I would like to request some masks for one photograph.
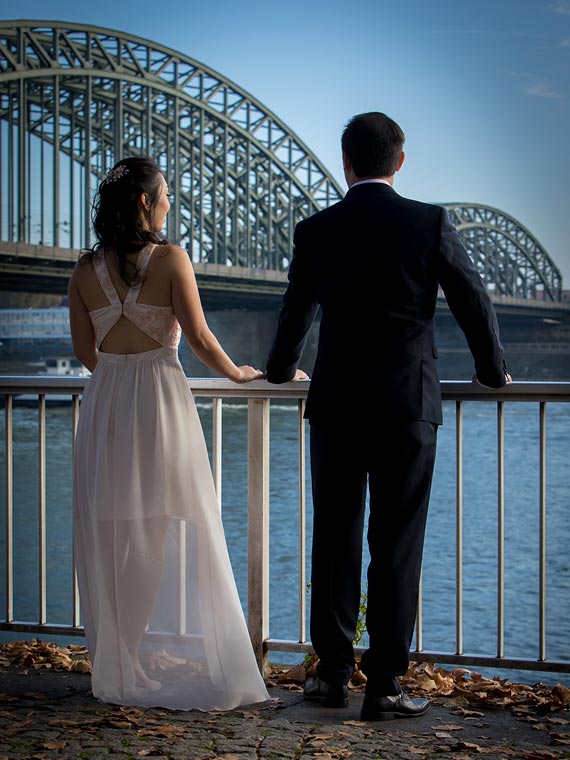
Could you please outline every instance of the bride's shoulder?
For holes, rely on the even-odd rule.
[[[178,269],[187,266],[191,260],[188,252],[179,246],[169,243],[157,246],[155,255],[157,255],[165,261],[168,265],[174,269]]]
[[[92,249],[85,249],[80,252],[74,268],[72,272],[71,279],[76,282],[84,280],[90,277],[94,267],[93,264],[94,256],[97,255]]]

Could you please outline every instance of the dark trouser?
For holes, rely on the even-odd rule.
[[[347,683],[354,669],[353,642],[360,604],[363,527],[367,481],[370,489],[370,511],[368,539],[371,560],[368,570],[367,626],[369,646],[362,659],[362,669],[368,677],[368,689],[385,695],[399,690],[394,676],[406,673],[416,614],[425,528],[436,447],[437,425],[422,421],[392,420],[374,433],[311,424],[311,459],[314,513],[311,590],[311,640],[319,657],[318,676],[329,683]]]

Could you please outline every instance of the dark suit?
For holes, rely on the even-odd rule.
[[[451,310],[467,338],[480,382],[494,388],[505,384],[505,369],[495,313],[485,288],[443,208],[402,198],[387,184],[369,183],[352,187],[342,201],[296,225],[295,248],[276,336],[267,365],[267,380],[276,384],[292,379],[319,305],[322,309],[318,350],[305,413],[310,422],[314,517],[311,605],[311,639],[320,658],[319,676],[330,683],[348,681],[354,662],[352,643],[358,613],[364,504],[367,482],[370,488],[370,515],[368,533],[371,561],[368,571],[367,627],[371,644],[362,661],[363,670],[382,690],[393,677],[406,671],[416,611],[419,576],[438,425],[443,421],[433,325],[438,288],[442,287]]]

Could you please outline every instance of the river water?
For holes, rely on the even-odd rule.
[[[538,633],[539,541],[538,537],[539,489],[538,477],[539,423],[537,403],[505,404],[505,655],[515,657],[537,657]],[[493,403],[473,402],[464,403],[464,652],[493,654],[496,649],[497,506],[496,409]],[[297,404],[281,402],[271,405],[270,544],[270,637],[296,640],[298,632]],[[429,517],[423,573],[423,633],[425,650],[455,651],[455,404],[444,404],[445,422],[439,433],[438,451]],[[547,649],[550,658],[570,659],[570,555],[567,548],[570,531],[570,471],[567,464],[570,444],[570,404],[552,403],[547,406]],[[70,406],[49,408],[47,418],[47,619],[55,624],[71,622],[71,474],[72,430]],[[37,619],[38,531],[38,410],[16,406],[14,410],[14,517],[15,619]],[[223,403],[223,520],[240,597],[247,607],[247,406],[242,403],[228,401]],[[211,401],[197,399],[209,447],[211,442]],[[5,531],[2,526],[0,553],[0,605],[5,603],[4,563]],[[5,525],[4,447],[0,467],[0,519]],[[310,568],[311,514],[310,485],[307,481],[307,567]],[[570,682],[569,678],[543,674],[540,680]],[[538,674],[510,673],[522,680],[538,680]],[[0,640],[22,638],[26,634],[0,634]],[[274,661],[286,661],[286,656],[275,652]],[[363,564],[363,590],[365,586],[366,555]],[[2,415],[0,435],[4,436]]]

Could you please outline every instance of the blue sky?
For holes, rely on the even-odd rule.
[[[381,109],[397,120],[405,130],[407,160],[394,185],[401,194],[431,202],[460,201],[487,203],[517,218],[539,239],[563,273],[565,288],[570,288],[570,0],[358,0],[348,3],[335,0],[207,0],[173,0],[162,4],[139,0],[101,0],[90,4],[69,0],[22,0],[12,18],[74,21],[109,27],[157,41],[205,63],[253,94],[295,131],[341,183],[342,177],[338,135],[352,113]]]

